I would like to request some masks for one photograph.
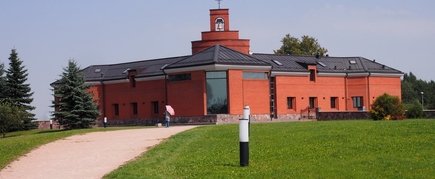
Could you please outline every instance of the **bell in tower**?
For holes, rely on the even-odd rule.
[[[218,31],[224,31],[225,27],[225,23],[223,19],[221,18],[217,18],[215,24],[215,30]]]

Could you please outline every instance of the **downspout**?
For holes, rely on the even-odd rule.
[[[103,110],[103,116],[106,117],[106,96],[105,92],[106,94],[105,90],[106,92],[105,87],[105,85],[103,81],[101,81],[102,89],[102,100],[103,106],[102,104]]]
[[[106,114],[106,96],[105,92],[106,94],[105,90],[106,92],[105,88],[105,84],[103,80],[104,79],[104,75],[102,72],[101,76],[100,85],[101,83],[102,93],[102,104],[103,102],[102,106],[103,118],[106,117],[107,117]]]
[[[274,115],[272,117],[272,111],[269,110],[269,113],[270,111],[269,117],[270,115],[270,120],[272,121],[276,114],[276,82],[274,82],[274,86],[275,84],[274,89],[275,91],[273,92],[274,96],[274,97],[273,101],[274,99],[273,106],[274,104],[273,111]],[[268,76],[269,82],[269,96],[271,93],[271,88],[272,72],[272,68],[269,72]],[[271,106],[269,106],[269,109],[270,109]]]
[[[345,111],[348,111],[348,87],[347,83],[348,73],[346,73],[345,78]]]
[[[368,103],[367,103],[368,105],[366,109],[369,110],[371,109],[371,103],[370,88],[370,80],[371,72],[369,72],[369,75],[367,77],[367,91],[368,99]]]
[[[165,83],[164,81],[165,85],[165,105],[168,105],[169,104],[168,99],[168,91],[167,84],[168,78],[166,77],[168,77],[166,72],[165,71],[163,67],[162,70],[162,71],[165,77]]]

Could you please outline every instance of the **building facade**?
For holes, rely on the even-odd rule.
[[[164,111],[166,105],[171,105],[175,110],[173,121],[183,123],[217,123],[236,122],[241,116],[245,105],[251,106],[252,120],[257,121],[286,120],[297,120],[307,117],[311,117],[313,111],[332,111],[336,112],[359,111],[369,111],[375,98],[385,93],[401,97],[401,80],[402,72],[377,62],[360,57],[321,57],[266,54],[250,54],[250,41],[246,39],[240,39],[238,31],[230,30],[229,9],[211,9],[210,14],[210,31],[202,32],[202,40],[192,41],[192,55],[115,64],[89,66],[82,71],[86,81],[91,87],[88,92],[92,93],[101,113],[100,120],[107,116],[109,123],[117,124],[153,124],[162,120]]]

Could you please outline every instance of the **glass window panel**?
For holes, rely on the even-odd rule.
[[[243,72],[243,78],[246,79],[267,79],[267,73],[263,72]]]
[[[295,107],[295,97],[287,97],[287,101],[288,109],[294,109]]]
[[[338,108],[337,107],[337,103],[338,97],[331,97],[330,101],[331,100],[330,102],[332,103],[330,105],[332,109]]]
[[[227,74],[226,72],[225,72],[207,72],[206,75],[207,79],[216,79],[225,78],[226,80]]]
[[[206,82],[207,88],[207,110],[208,114],[227,114],[228,112],[227,97],[227,85],[226,72],[207,72],[207,78]]]
[[[356,97],[352,97],[353,101],[353,107],[355,108],[359,108],[363,107],[363,98],[362,96],[358,96]]]

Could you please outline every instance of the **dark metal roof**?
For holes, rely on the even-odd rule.
[[[104,65],[93,65],[86,68],[82,70],[86,81],[114,80],[119,79],[126,79],[128,75],[128,70],[136,70],[136,77],[140,77],[155,76],[164,75],[162,68],[167,65],[188,57],[190,56],[179,56],[181,57],[176,57],[159,59],[139,61],[133,62],[116,64]]]
[[[252,56],[256,58],[261,60],[266,61],[272,65],[272,71],[302,72],[307,71],[306,66],[309,65],[317,65],[318,72],[337,73],[361,73],[365,72],[378,73],[394,73],[399,74],[403,73],[403,72],[379,63],[360,57],[323,57],[317,58],[314,56],[296,56],[286,55],[264,54],[253,54]],[[282,64],[281,66],[274,61],[276,61]]]
[[[185,67],[198,66],[214,64],[239,65],[243,65],[264,66],[269,66],[271,65],[261,60],[255,58],[249,55],[247,55],[221,45],[215,45],[200,52],[191,56],[174,63],[165,68],[169,69]]]
[[[259,54],[247,55],[220,45],[216,45],[194,55],[139,61],[124,63],[104,65],[92,65],[82,70],[86,81],[100,81],[124,79],[128,78],[128,70],[136,70],[136,77],[147,77],[164,75],[163,69],[168,69],[207,65],[214,64],[237,65],[266,66],[272,66],[272,71],[289,72],[307,72],[307,65],[317,65],[318,72],[331,73],[362,73],[366,72],[375,73],[383,73],[404,74],[400,71],[395,69],[368,59],[360,57],[325,57],[317,58],[313,56],[296,56],[286,55],[264,54]]]

